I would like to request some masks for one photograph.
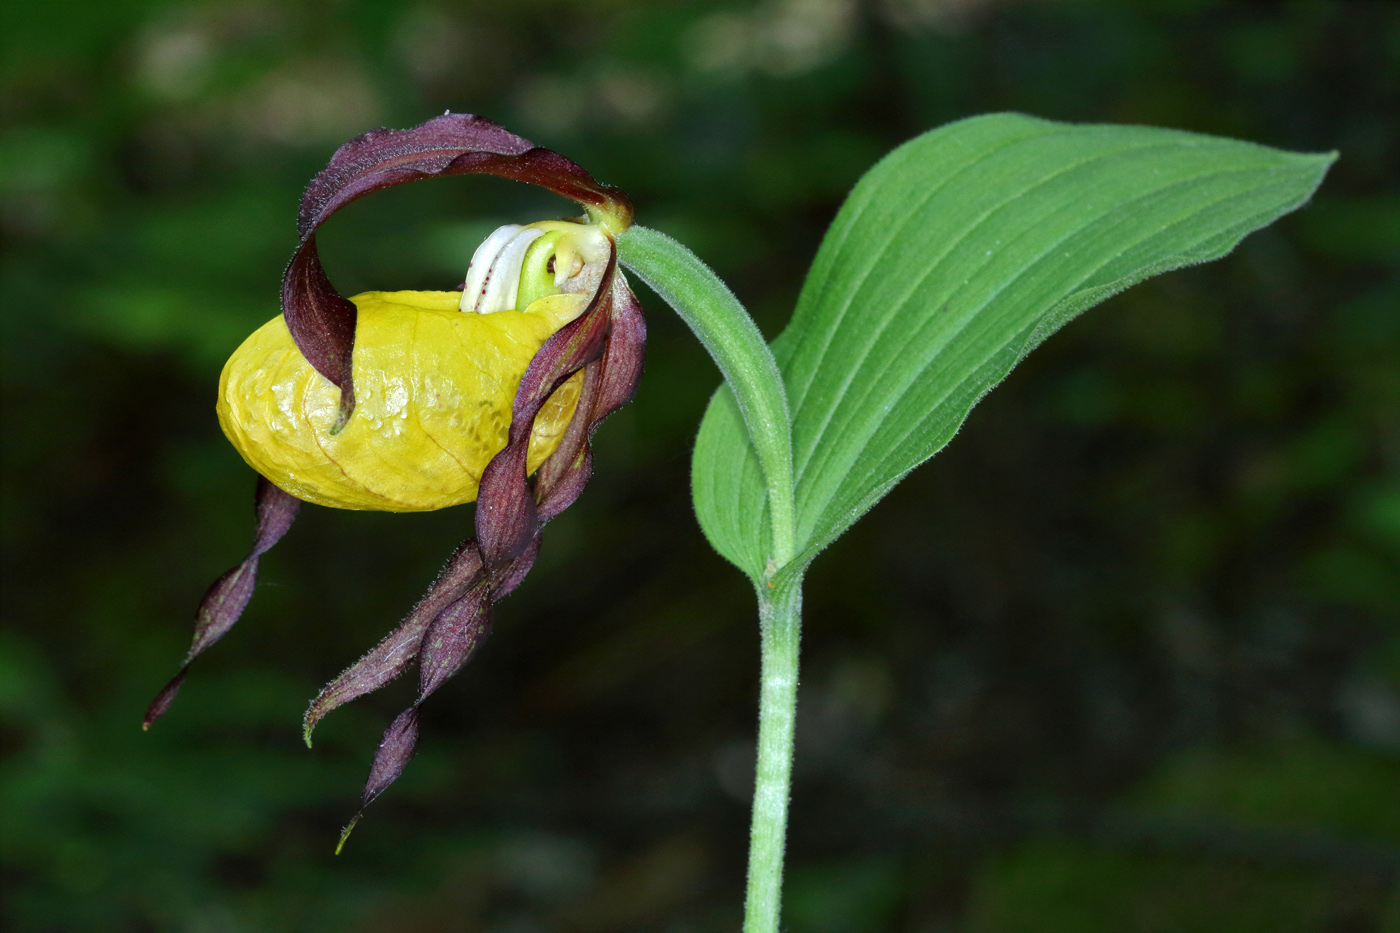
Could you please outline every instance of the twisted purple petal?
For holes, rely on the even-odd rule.
[[[526,468],[529,442],[535,415],[559,385],[602,354],[610,330],[613,293],[612,285],[616,274],[616,251],[613,247],[600,284],[584,314],[552,335],[535,354],[521,379],[514,401],[507,446],[487,464],[479,485],[476,518],[477,537],[488,565],[510,560],[524,551],[540,529],[534,493],[529,486]],[[592,412],[576,409],[574,417],[587,419]]]
[[[396,717],[385,733],[378,748],[364,792],[362,806],[366,806],[371,802],[399,776],[413,754],[419,729],[418,708],[415,704]]]
[[[244,611],[254,591],[259,559],[285,535],[297,515],[301,502],[260,476],[255,496],[257,523],[253,548],[243,562],[221,575],[207,591],[197,610],[195,631],[191,646],[181,669],[161,690],[149,706],[143,722],[143,729],[148,729],[169,707],[178,693],[193,660],[230,630]]]
[[[508,445],[489,462],[481,482],[477,505],[477,538],[484,567],[482,579],[431,622],[419,643],[420,693],[414,705],[392,724],[376,757],[365,793],[365,804],[377,796],[403,771],[416,741],[416,711],[431,693],[462,668],[489,633],[492,606],[518,585],[530,568],[540,546],[542,525],[575,501],[591,474],[590,440],[600,421],[630,399],[638,384],[644,359],[645,325],[638,302],[616,270],[615,254],[586,313],[550,338],[532,360],[515,396]],[[580,369],[586,371],[578,403],[560,444],[537,472],[532,490],[527,476],[525,458],[534,417],[551,392]],[[363,807],[346,830],[347,836],[363,812]]]
[[[309,747],[314,726],[330,711],[386,684],[400,676],[417,657],[424,634],[444,610],[459,600],[481,579],[483,567],[480,551],[475,542],[469,541],[459,546],[432,586],[405,620],[373,649],[326,686],[310,704],[304,718],[304,737]]]
[[[587,398],[591,406],[586,419],[576,415],[569,427],[569,434],[578,425],[580,435],[572,440],[567,436],[561,446],[541,468],[536,480],[536,497],[539,503],[537,518],[541,525],[559,514],[575,501],[591,476],[592,462],[590,445],[592,436],[603,419],[617,410],[635,394],[644,363],[646,328],[639,303],[620,275],[613,283],[610,313],[610,331],[601,360],[590,364],[580,404]],[[590,392],[589,379],[596,373],[596,390]],[[573,443],[571,448],[565,449],[565,443]]]
[[[438,615],[423,637],[419,653],[420,675],[420,690],[417,703],[422,702],[463,667],[490,631],[492,596],[488,582],[484,581]]]

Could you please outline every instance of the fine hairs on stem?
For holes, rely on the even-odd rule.
[[[655,231],[635,226],[618,239],[621,263],[659,293],[686,322],[715,360],[734,395],[764,474],[772,540],[763,579],[755,581],[759,609],[761,668],[757,759],[752,809],[744,931],[748,933],[777,933],[780,915],[785,843],[790,792],[799,666],[803,569],[790,566],[796,553],[790,419],[785,389],[777,364],[756,325],[732,292],[703,262],[679,242]]]

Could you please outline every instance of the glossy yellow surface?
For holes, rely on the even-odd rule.
[[[340,391],[308,364],[293,342],[282,315],[255,331],[228,360],[221,376],[217,409],[222,429],[249,465],[282,489],[306,501],[337,508],[394,511],[424,511],[474,501],[484,466],[505,446],[515,391],[532,356],[556,329],[582,311],[586,296],[558,294],[534,301],[527,310],[479,314],[458,311],[459,292],[368,292],[351,298],[359,310],[353,361],[356,408],[344,431],[332,437]],[[555,392],[535,419],[527,466],[532,473],[556,448],[576,406],[582,379],[579,372]]]

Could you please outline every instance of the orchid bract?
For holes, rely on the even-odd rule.
[[[725,377],[704,416],[693,452],[692,495],[701,528],[716,550],[748,576],[758,597],[762,664],[746,932],[773,933],[778,927],[796,708],[803,577],[813,560],[908,473],[948,443],[978,400],[1046,337],[1090,307],[1151,275],[1224,256],[1245,236],[1306,202],[1336,155],[1301,155],[1231,140],[1145,127],[1067,125],[1009,113],[970,118],[923,134],[887,155],[859,181],[823,240],[789,326],[770,346],[725,284],[681,243],[633,223],[630,201],[571,162],[478,117],[448,113],[408,131],[374,130],[342,146],[306,190],[299,218],[301,241],[282,282],[283,314],[250,336],[225,367],[217,406],[226,435],[259,473],[255,543],[247,558],[214,583],[201,604],[187,664],[150,706],[147,725],[168,708],[192,660],[229,629],[251,597],[259,558],[287,531],[302,500],[340,508],[415,511],[476,501],[475,530],[401,625],[317,695],[305,717],[305,737],[330,710],[419,665],[419,698],[391,723],[375,756],[362,802],[367,805],[400,774],[415,748],[420,704],[465,664],[490,630],[493,606],[523,580],[539,550],[542,525],[575,501],[590,476],[590,438],[597,423],[633,396],[642,366],[645,327],[620,265],[650,285],[689,324]],[[342,205],[382,188],[437,175],[488,174],[537,184],[580,203],[584,217],[501,227],[480,244],[459,291],[371,292],[346,300],[330,284],[317,256],[315,230]]]

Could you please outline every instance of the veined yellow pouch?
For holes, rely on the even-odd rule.
[[[217,412],[223,431],[248,464],[283,490],[306,501],[336,508],[405,512],[431,510],[474,501],[485,465],[506,445],[514,395],[529,362],[547,338],[581,312],[588,299],[580,294],[556,294],[537,299],[525,310],[479,314],[459,311],[460,292],[367,292],[350,298],[359,309],[352,363],[357,407],[342,432],[331,436],[339,405],[339,390],[305,361],[280,314],[249,336],[227,362],[221,375]],[[528,454],[528,470],[533,473],[556,448],[575,410],[584,373],[577,373],[555,391],[535,419]]]

